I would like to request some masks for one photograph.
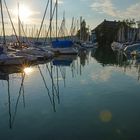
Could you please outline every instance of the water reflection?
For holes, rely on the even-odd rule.
[[[116,65],[117,64],[116,55],[117,54],[113,53],[114,52],[110,49],[107,49],[103,48],[105,49],[99,48],[96,50],[96,52],[91,53],[92,58],[93,57],[100,63],[104,66],[105,65]]]
[[[100,112],[100,116],[99,116],[101,121],[105,123],[107,123],[111,121],[112,119],[112,113],[108,110],[104,110]]]
[[[13,66],[9,67],[4,67],[0,68],[0,80],[2,80],[6,81],[7,85],[8,100],[8,104],[9,120],[9,128],[12,129],[16,115],[18,105],[19,99],[21,95],[21,91],[23,91],[23,98],[24,108],[25,106],[24,92],[24,88],[23,84],[25,76],[25,73],[23,73],[24,69],[21,67],[16,66]],[[10,74],[14,74],[12,73],[20,73],[22,76],[21,87],[20,85],[19,95],[17,99],[17,101],[15,107],[15,112],[12,117],[11,103],[11,99],[10,84]]]
[[[18,109],[18,106],[21,95],[22,95],[23,99],[23,106],[25,109],[25,100],[24,89],[24,85],[25,75],[27,74],[23,73],[20,75],[22,76],[21,80],[20,89],[19,87],[19,92],[17,93],[19,93],[16,101],[14,115],[13,113],[13,118],[11,123],[12,125],[11,126],[15,125],[14,124],[14,123]]]
[[[125,75],[136,76],[137,73],[138,78],[137,78],[139,81],[140,69],[139,71],[140,67],[140,62],[139,64],[138,60],[131,58],[133,59],[127,59],[123,52],[114,53],[112,50],[108,49],[99,49],[101,48],[97,49],[95,53],[94,54],[93,56],[91,51],[91,57],[95,58],[103,67],[107,67],[108,70],[108,66],[112,66],[112,69],[114,69],[114,71],[116,66],[116,70],[124,72],[125,73],[127,74]]]
[[[11,104],[10,91],[9,79],[7,80],[8,84],[8,103],[9,117],[9,127],[11,130],[12,126],[12,119],[11,108]],[[5,79],[4,78],[4,80],[5,80]]]
[[[33,68],[31,67],[25,67],[23,70],[26,75],[30,75],[33,71]]]
[[[122,127],[128,126],[127,120],[124,124],[121,114],[127,118],[128,114],[132,119],[136,113],[131,111],[126,112],[130,108],[134,109],[135,105],[129,105],[131,98],[131,91],[135,89],[137,94],[139,91],[137,81],[132,80],[135,76],[139,81],[140,77],[140,66],[138,62],[134,60],[127,60],[123,54],[115,54],[111,51],[103,50],[99,49],[87,50],[82,51],[76,56],[62,56],[54,58],[53,60],[47,63],[38,64],[25,69],[19,68],[5,68],[0,69],[0,80],[7,84],[8,102],[8,118],[9,128],[14,130],[17,134],[21,129],[26,127],[28,132],[33,134],[29,138],[33,136],[47,134],[47,137],[51,133],[56,135],[55,140],[57,136],[66,134],[68,137],[72,133],[76,136],[90,135],[94,138],[92,129],[98,134],[99,132],[104,135],[102,131],[106,131],[112,135],[115,133],[120,134],[122,131]],[[139,95],[135,95],[135,100],[138,100]],[[131,76],[128,80],[127,75]],[[0,108],[1,112],[5,110]],[[40,129],[37,134],[36,130]],[[97,138],[101,138],[97,134]],[[123,114],[125,111],[127,115]],[[99,79],[101,83],[98,83]],[[139,109],[138,105],[136,109]],[[4,119],[0,116],[2,120]],[[133,104],[135,104],[134,100]]]

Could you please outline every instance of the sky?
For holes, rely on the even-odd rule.
[[[121,20],[129,18],[133,18],[137,20],[140,20],[140,0],[59,0],[58,15],[59,23],[59,25],[62,20],[64,11],[65,11],[66,25],[68,29],[70,28],[72,21],[72,17],[73,17],[77,20],[79,20],[81,15],[83,17],[82,18],[86,20],[87,25],[89,25],[90,29],[93,29],[105,19],[108,20]],[[21,11],[21,19],[24,24],[32,26],[34,25],[39,26],[42,19],[46,4],[47,4],[47,0],[6,0],[8,8],[10,12],[13,22],[15,22],[16,24],[17,18],[17,3],[19,2],[20,7]],[[49,10],[45,19],[45,24],[48,25],[49,23],[48,18],[49,20]],[[5,12],[5,19],[7,15]],[[8,22],[8,19],[5,21]],[[5,8],[4,11],[6,11]]]

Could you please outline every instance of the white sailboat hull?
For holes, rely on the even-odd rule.
[[[16,56],[11,56],[4,54],[5,55],[0,55],[0,65],[21,65],[25,63],[25,58],[24,57]]]
[[[35,56],[39,56],[37,55],[44,57],[45,58],[49,58],[53,56],[54,54],[46,50],[41,50],[38,48],[28,48],[23,50],[20,52],[27,54],[28,54]]]
[[[114,51],[118,51],[123,49],[123,43],[115,42],[114,41],[111,45],[112,50]]]

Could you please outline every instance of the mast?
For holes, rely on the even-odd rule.
[[[6,51],[7,50],[6,45],[5,31],[4,20],[3,15],[3,11],[2,0],[0,0],[0,5],[1,11],[2,25],[3,35],[3,39],[4,51]]]
[[[87,42],[90,42],[90,26],[88,24],[88,35]]]
[[[20,41],[20,34],[21,36],[20,27],[20,17],[19,6],[19,2],[18,5],[18,26],[19,38]],[[20,43],[19,41],[19,45],[20,47]]]
[[[20,43],[19,39],[16,32],[14,25],[11,18],[10,13],[7,6],[6,1],[4,0],[4,5],[5,3],[6,10],[8,14],[12,27],[15,34],[16,40],[17,38],[18,43]],[[5,46],[5,48],[6,48],[6,47]]]
[[[47,3],[44,13],[43,18],[41,22],[40,28],[38,33],[37,36],[36,41],[38,41],[40,36],[43,25],[47,11],[49,5],[49,1],[51,0],[48,0]]]
[[[70,37],[72,38],[73,37],[74,25],[74,17],[72,17],[72,21],[70,31]]]
[[[58,32],[57,34],[58,30],[57,32],[58,20],[58,0],[56,0],[56,40],[58,36],[57,37]]]
[[[50,42],[52,39],[52,0],[50,0]]]
[[[63,13],[63,23],[62,28],[64,37],[64,39],[66,35],[65,34],[65,28],[66,30],[65,26],[66,28],[65,23],[65,10]]]
[[[8,84],[8,102],[9,116],[9,128],[12,129],[12,121],[11,116],[12,118],[11,107],[11,103],[10,90],[10,86],[9,79],[7,80]],[[8,76],[8,78],[9,78],[9,77]]]
[[[82,41],[82,24],[81,26],[82,22],[82,17],[80,17],[80,41]]]

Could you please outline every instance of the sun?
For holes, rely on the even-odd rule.
[[[19,14],[20,20],[23,22],[27,22],[32,14],[32,12],[30,8],[31,7],[26,6],[28,5],[23,4],[21,5],[19,5],[19,12],[17,7],[15,10],[13,10],[14,15],[17,16],[18,16],[18,12]]]

